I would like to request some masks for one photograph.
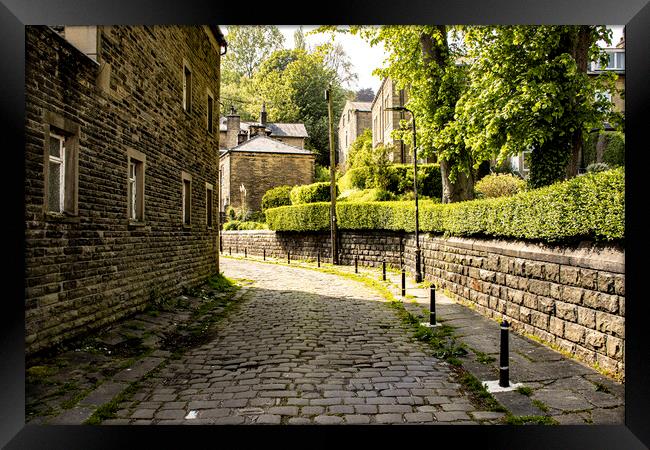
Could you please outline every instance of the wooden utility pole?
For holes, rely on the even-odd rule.
[[[331,183],[330,187],[331,203],[330,213],[331,219],[330,225],[331,227],[331,245],[332,265],[338,265],[338,245],[337,234],[336,211],[336,175],[335,152],[334,140],[333,117],[331,91],[331,85],[330,88],[325,91],[325,97],[328,103],[329,144],[330,150],[330,171]]]

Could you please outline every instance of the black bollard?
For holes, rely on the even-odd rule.
[[[430,320],[429,322],[431,326],[435,326],[436,324],[436,310],[435,301],[436,301],[435,297],[436,293],[435,289],[435,285],[432,284],[430,288]]]
[[[264,247],[263,252],[263,259],[265,262],[266,258],[266,251]]]
[[[355,256],[355,262],[354,260],[355,266],[355,273],[358,273],[358,256]]]
[[[236,247],[236,254],[238,254],[239,253],[238,248],[238,244]]]
[[[509,387],[509,326],[508,321],[504,320],[501,325],[501,335],[500,358],[500,364],[499,387]]]
[[[405,278],[406,280],[405,273],[405,269],[402,265],[401,278],[401,296],[404,297],[405,297],[406,293]]]
[[[287,255],[287,259],[289,265],[290,263],[290,251],[288,251]]]
[[[229,255],[232,255],[232,249],[233,248],[229,247]]]
[[[320,267],[320,262],[321,252],[319,248],[317,256],[317,267]]]
[[[244,257],[247,258],[247,247],[245,247]]]
[[[382,262],[382,277],[383,281],[386,281],[386,263],[385,258]]]

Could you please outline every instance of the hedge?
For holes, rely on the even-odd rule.
[[[293,186],[284,185],[286,186],[280,186],[270,189],[266,191],[262,198],[261,208],[263,212],[267,209],[291,204],[290,195]]]
[[[232,220],[224,223],[223,228],[224,231],[231,230],[247,230],[268,229],[268,225],[262,222],[248,221],[244,221]]]
[[[624,172],[621,167],[609,171],[584,175],[546,187],[517,194],[513,196],[469,201],[449,204],[441,204],[430,201],[420,201],[420,231],[457,236],[486,236],[534,240],[549,242],[570,241],[588,238],[606,241],[622,240],[624,236]],[[337,203],[337,225],[343,230],[379,229],[410,232],[414,231],[414,201],[400,202]],[[319,231],[329,229],[329,201],[304,205],[282,207],[266,210],[268,228],[279,231]]]
[[[424,196],[438,198],[442,198],[442,180],[439,164],[420,164],[418,167],[418,194]],[[389,172],[388,191],[399,195],[413,190],[413,164],[395,164],[388,167]],[[348,170],[338,183],[342,191],[353,189],[363,190],[375,187],[370,185],[370,170],[366,167],[359,167]]]
[[[330,182],[319,182],[311,184],[295,186],[290,193],[291,204],[295,205],[318,202],[330,201]],[[339,194],[339,190],[337,185],[336,193],[337,197]]]
[[[613,131],[601,131],[598,133],[591,133],[585,141],[583,148],[583,167],[587,167],[591,164],[598,162],[602,162],[607,164],[611,167],[616,166],[621,166],[625,164],[625,134]],[[601,161],[597,161],[597,143],[602,135],[603,141],[603,152]]]

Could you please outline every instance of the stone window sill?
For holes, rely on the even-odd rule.
[[[146,226],[146,222],[142,221],[129,220],[128,223],[128,228],[131,229],[136,229],[143,228]]]

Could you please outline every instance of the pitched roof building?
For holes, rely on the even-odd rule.
[[[339,164],[344,165],[347,159],[348,152],[351,145],[364,130],[371,128],[372,124],[371,119],[371,108],[372,102],[359,102],[347,101],[342,111],[338,126],[339,144]]]

